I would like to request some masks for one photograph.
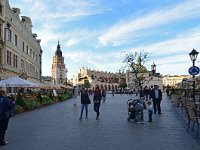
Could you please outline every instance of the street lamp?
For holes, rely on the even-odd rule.
[[[199,52],[197,52],[194,48],[189,54],[191,60],[193,65],[191,70],[193,70],[191,72],[193,73],[191,73],[193,77],[193,100],[195,103],[195,78],[194,80],[196,73],[194,72],[198,72],[197,75],[199,72],[199,68],[195,66],[195,62]]]

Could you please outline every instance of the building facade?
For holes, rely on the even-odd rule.
[[[0,3],[1,8],[0,11],[0,47],[0,72],[1,70],[0,78],[3,79],[10,78],[8,77],[18,76],[22,78],[27,79],[31,81],[39,82],[41,81],[42,67],[42,51],[40,43],[42,41],[39,39],[37,39],[37,34],[33,33],[32,32],[32,22],[30,18],[26,16],[21,16],[20,18],[20,13],[21,13],[19,8],[11,8],[8,0],[1,0]]]
[[[192,77],[188,75],[173,75],[175,76],[169,75],[165,75],[167,76],[163,76],[163,84],[165,87],[170,86],[168,87],[173,87],[177,88],[180,87],[181,88],[182,86],[186,86],[184,85],[183,85],[185,80],[190,81],[188,80]]]
[[[56,51],[54,56],[53,57],[52,72],[52,80],[53,84],[57,85],[60,84],[64,84],[67,80],[67,69],[65,67],[64,60],[64,56],[63,58],[61,48],[58,40],[58,43]]]
[[[90,87],[93,91],[97,86],[106,90],[116,90],[118,89],[120,84],[122,83],[126,83],[125,73],[113,73],[101,71],[93,70],[82,67],[79,72],[78,74],[73,76],[73,86],[80,86],[78,87],[84,86],[84,84],[88,82],[91,86]]]

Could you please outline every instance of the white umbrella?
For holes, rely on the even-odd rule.
[[[38,87],[38,84],[25,80],[18,77],[13,77],[3,80],[0,81],[0,86],[5,87]]]

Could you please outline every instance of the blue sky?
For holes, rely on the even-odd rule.
[[[57,45],[59,39],[68,72],[68,78],[70,78],[79,71],[80,67],[84,66],[93,69],[113,72],[117,72],[124,65],[123,61],[127,52],[136,51],[138,52],[143,51],[148,52],[150,59],[145,65],[149,70],[153,61],[157,66],[157,71],[164,75],[168,74],[175,75],[183,74],[188,76],[188,68],[193,65],[188,55],[194,47],[200,53],[200,0],[55,0],[10,0],[11,7],[18,7],[21,11],[21,16],[29,16],[32,20],[33,28],[33,32],[37,34],[39,39],[41,39],[41,44],[43,51],[43,58],[42,75],[47,76],[51,76],[51,66],[53,58]],[[200,56],[198,56],[196,64],[198,67],[200,64]]]

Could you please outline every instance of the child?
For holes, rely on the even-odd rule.
[[[149,101],[147,102],[148,106],[147,111],[148,109],[149,118],[148,122],[152,122],[152,118],[153,110],[153,104],[152,106],[151,101]]]

